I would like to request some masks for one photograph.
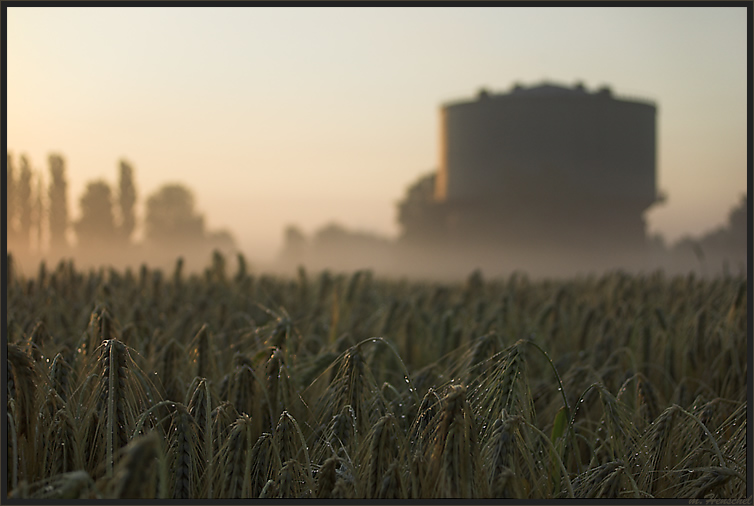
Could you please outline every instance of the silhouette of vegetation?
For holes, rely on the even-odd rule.
[[[204,216],[195,210],[195,199],[191,190],[178,182],[164,185],[147,198],[146,205],[144,245],[150,258],[159,265],[170,266],[178,255],[191,267],[198,267],[206,262],[206,258],[216,249],[224,254],[233,254],[237,249],[232,235],[228,230],[210,231],[206,230]]]
[[[316,231],[310,240],[297,226],[290,225],[286,228],[283,248],[280,255],[281,261],[287,267],[303,263],[315,268],[357,269],[366,266],[387,266],[393,255],[393,244],[390,240],[369,232],[349,230],[338,223],[329,223]]]
[[[206,232],[206,241],[209,248],[214,251],[221,252],[232,252],[237,249],[234,236],[229,230],[224,229]]]
[[[537,276],[561,276],[565,273],[596,272],[618,268],[641,271],[663,269],[671,275],[695,271],[705,275],[746,273],[747,237],[747,196],[743,196],[737,206],[729,212],[728,224],[699,238],[687,237],[669,246],[660,235],[647,237],[645,250],[637,252],[629,251],[622,257],[615,259],[605,258],[604,264],[588,263],[583,259],[554,254],[551,250],[532,248],[522,255],[504,254],[492,247],[486,249],[453,240],[445,233],[448,226],[453,225],[448,208],[434,200],[436,174],[430,173],[420,177],[406,189],[405,197],[397,204],[398,220],[403,232],[396,241],[368,233],[348,230],[335,222],[324,226],[308,237],[296,226],[290,225],[285,229],[283,245],[278,257],[279,267],[285,270],[301,265],[311,269],[375,269],[385,274],[438,279],[457,279],[471,264],[494,276],[505,276],[519,270]],[[598,249],[595,254],[600,261]]]
[[[135,209],[135,205],[137,198],[136,188],[133,179],[133,170],[131,166],[128,162],[121,160],[120,165],[120,172],[118,200],[120,217],[120,225],[118,231],[121,242],[127,244],[129,243],[136,225]]]
[[[295,225],[290,225],[286,227],[284,234],[284,243],[281,255],[281,260],[287,264],[297,264],[303,261],[306,255],[307,239],[304,233]]]
[[[724,270],[737,269],[745,272],[747,249],[747,216],[748,204],[747,195],[743,195],[738,205],[729,212],[727,224],[711,231],[698,238],[687,236],[680,239],[671,249],[671,253],[678,267],[682,269],[691,269],[698,268],[705,274],[713,274],[709,270],[717,270],[721,265]]]
[[[32,173],[27,160],[26,156],[21,156],[21,167],[20,176],[17,189],[18,195],[18,211],[19,227],[20,233],[18,237],[19,245],[24,251],[28,251],[30,245],[29,243],[32,220],[32,192],[31,187]]]
[[[44,211],[43,196],[44,190],[41,175],[38,175],[37,180],[36,197],[33,208],[32,221],[33,226],[36,232],[36,247],[38,251],[41,250],[43,243],[43,237]]]
[[[49,220],[50,252],[52,256],[64,255],[67,251],[66,231],[69,223],[68,211],[67,188],[67,181],[65,175],[65,165],[64,160],[61,155],[54,154],[49,157],[51,179],[49,193]]]
[[[198,243],[204,239],[204,217],[196,213],[194,206],[194,197],[191,191],[181,184],[166,184],[148,198],[145,223],[146,240],[154,244],[170,249],[178,249]]]
[[[232,255],[238,253],[233,235],[227,230],[206,230],[204,215],[197,211],[194,193],[181,183],[166,184],[149,196],[145,204],[142,240],[137,243],[133,234],[141,228],[136,219],[137,186],[131,164],[124,160],[119,161],[118,195],[105,180],[89,182],[79,201],[82,216],[73,224],[69,219],[65,160],[57,153],[48,157],[50,176],[47,194],[43,194],[43,179],[33,169],[26,156],[19,156],[20,166],[7,154],[6,194],[8,251],[20,252],[17,263],[34,269],[40,260],[55,261],[75,253],[85,265],[133,266],[148,260],[153,266],[171,267],[179,255],[192,268],[203,264],[213,250]],[[516,270],[526,270],[535,275],[556,275],[565,264],[550,272],[539,272],[526,265],[526,257],[521,261],[494,254],[478,256],[467,248],[462,256],[447,252],[455,244],[446,244],[442,231],[448,220],[446,209],[434,199],[436,175],[432,172],[421,177],[407,189],[404,199],[398,203],[398,220],[404,232],[397,242],[368,232],[350,230],[336,223],[327,224],[308,237],[297,227],[291,224],[285,231],[284,244],[276,267],[287,268],[304,264],[311,268],[363,269],[369,267],[400,275],[453,277],[473,263],[490,275],[506,275]],[[685,237],[674,245],[666,246],[661,236],[649,237],[646,258],[633,264],[617,264],[613,266],[634,269],[665,269],[670,273],[699,271],[703,274],[746,270],[748,197],[744,195],[729,215],[727,224],[699,238]],[[77,250],[70,249],[67,238],[69,224],[76,234]],[[545,260],[552,263],[552,255]]]
[[[7,211],[6,216],[6,229],[8,244],[13,243],[16,239],[18,232],[18,227],[16,222],[17,216],[17,210],[18,192],[16,186],[15,170],[12,157],[9,153],[7,159],[6,186],[6,207]]]
[[[442,215],[440,211],[440,205],[436,202],[434,197],[435,191],[436,173],[433,172],[422,176],[407,189],[406,196],[398,205],[398,221],[403,230],[402,239],[415,242],[436,239],[441,232],[442,222]]]
[[[42,182],[40,177],[35,175],[26,156],[20,156],[20,174],[16,172],[10,153],[7,158],[8,166],[6,177],[7,194],[7,241],[20,251],[28,255],[34,245],[40,244],[42,228],[41,223],[42,218],[41,187]],[[36,192],[32,190],[36,185]]]
[[[80,199],[81,217],[75,226],[80,249],[92,248],[108,250],[115,246],[116,232],[112,201],[111,189],[105,181],[100,180],[88,183],[85,193]]]
[[[33,270],[40,261],[55,261],[73,256],[85,266],[108,265],[115,267],[135,266],[142,262],[165,266],[174,263],[176,256],[191,258],[195,266],[205,263],[212,250],[233,255],[237,250],[234,237],[228,230],[205,230],[205,218],[195,210],[195,200],[191,190],[180,184],[166,184],[151,196],[147,203],[143,241],[136,242],[135,233],[139,227],[136,217],[137,191],[133,167],[127,160],[120,160],[118,170],[117,193],[113,190],[114,186],[104,180],[89,181],[79,200],[80,217],[72,223],[68,210],[66,167],[62,156],[55,154],[48,156],[50,176],[46,194],[41,175],[34,172],[26,156],[19,156],[20,166],[15,165],[10,152],[7,157],[8,167],[6,179],[7,225],[8,251],[19,253],[17,264]],[[74,250],[68,242],[69,226],[76,235],[76,246]]]
[[[748,213],[748,198],[746,194],[742,195],[742,196],[738,206],[731,210],[729,214],[728,228],[733,238],[732,240],[736,242],[740,245],[746,246],[747,234],[748,230],[747,225],[748,221],[747,217]]]

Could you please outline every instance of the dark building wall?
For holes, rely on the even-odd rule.
[[[501,95],[480,94],[478,100],[448,104],[441,109],[441,164],[437,179],[435,198],[448,208],[448,226],[451,233],[498,239],[509,244],[518,241],[521,245],[579,239],[597,246],[611,244],[617,246],[640,245],[646,236],[642,213],[656,201],[656,107],[650,103],[617,99],[605,90],[595,93],[548,84]]]

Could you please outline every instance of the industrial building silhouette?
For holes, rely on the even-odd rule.
[[[606,87],[591,92],[581,84],[568,87],[545,82],[529,87],[517,85],[504,94],[481,90],[475,99],[450,102],[441,106],[441,144],[439,169],[410,188],[406,199],[399,204],[399,220],[403,227],[402,243],[409,248],[441,250],[449,254],[465,255],[476,251],[480,260],[532,268],[557,261],[562,264],[592,267],[637,263],[648,249],[644,212],[662,200],[656,188],[656,105],[648,100],[618,97]]]
[[[657,106],[650,100],[617,96],[607,87],[589,90],[581,84],[566,86],[545,82],[526,87],[517,85],[502,94],[481,90],[475,98],[450,102],[440,105],[440,161],[438,168],[410,184],[397,209],[402,232],[397,242],[371,233],[350,231],[332,222],[307,239],[299,230],[289,229],[281,256],[284,268],[305,264],[311,268],[364,269],[373,268],[384,274],[427,279],[457,279],[477,269],[493,277],[509,275],[517,271],[538,277],[558,277],[597,273],[617,269],[637,272],[661,269],[671,274],[698,272],[704,276],[746,271],[747,245],[746,194],[730,213],[728,223],[698,238],[686,236],[673,245],[666,245],[663,236],[647,234],[646,212],[666,199],[657,189]]]

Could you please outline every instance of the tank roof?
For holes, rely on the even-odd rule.
[[[544,82],[539,84],[528,87],[524,87],[519,84],[515,85],[510,93],[517,95],[585,95],[588,93],[583,84],[578,84],[572,88],[548,82]]]
[[[655,107],[654,101],[647,98],[615,96],[609,86],[602,86],[592,91],[588,90],[582,82],[578,82],[572,87],[547,81],[542,82],[529,86],[525,86],[519,83],[514,84],[508,92],[496,93],[486,88],[480,88],[474,100],[455,100],[445,103],[444,107],[472,103],[476,101],[507,99],[515,97],[601,97],[624,101],[641,103]]]

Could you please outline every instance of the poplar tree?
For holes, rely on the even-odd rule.
[[[7,235],[8,243],[11,243],[15,241],[17,234],[17,193],[17,183],[12,158],[9,153],[7,156],[7,164],[6,185]]]
[[[43,248],[43,228],[44,224],[43,185],[41,174],[38,174],[37,179],[36,197],[35,201],[33,219],[33,224],[36,231],[36,245],[38,253],[42,254]]]
[[[136,221],[135,215],[136,189],[133,180],[133,170],[130,164],[124,160],[120,160],[120,172],[118,202],[120,217],[120,226],[118,230],[119,236],[124,243],[128,244],[134,229]]]
[[[60,254],[65,252],[67,248],[67,244],[65,235],[68,224],[67,187],[67,182],[65,178],[65,167],[63,158],[59,155],[52,154],[49,158],[51,178],[49,190],[49,220],[50,250],[55,254]]]
[[[21,162],[20,177],[18,183],[18,201],[19,235],[19,245],[23,250],[28,251],[29,247],[32,218],[32,212],[31,185],[32,173],[27,160],[26,156],[21,156]]]

